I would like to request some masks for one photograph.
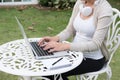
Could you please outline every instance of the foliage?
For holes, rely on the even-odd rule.
[[[73,7],[76,0],[39,0],[39,5],[46,6],[46,7],[50,7],[58,9],[66,9],[67,8],[68,9]]]
[[[76,0],[39,0],[39,5],[47,7],[50,7],[58,9],[67,9],[65,8],[69,9],[67,8],[72,8]],[[120,6],[120,1],[118,0],[108,0],[108,2],[112,3],[112,7],[115,7],[120,10],[120,7],[117,6]]]

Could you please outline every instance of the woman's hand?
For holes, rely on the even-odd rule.
[[[69,50],[70,48],[70,44],[68,43],[63,43],[52,41],[50,42],[49,42],[45,44],[44,43],[44,48],[42,49],[46,50],[50,50],[47,52],[53,52],[60,51]]]
[[[47,43],[53,41],[57,42],[58,40],[59,42],[59,37],[57,36],[52,37],[46,36],[48,37],[43,37],[43,38],[39,40],[38,45],[40,46],[44,46],[46,42]]]

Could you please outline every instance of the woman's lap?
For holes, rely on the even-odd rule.
[[[65,73],[62,74],[63,80],[68,80],[67,77],[75,75],[85,74],[84,73],[96,71],[100,70],[103,66],[105,62],[105,58],[99,59],[100,60],[95,60],[87,58],[85,59],[84,59],[80,65],[74,69]],[[53,80],[53,76],[46,76],[48,77],[52,80]]]
[[[105,62],[105,58],[103,58],[99,60],[95,60],[87,58],[82,61],[82,62],[79,66],[72,70],[62,74],[62,75],[69,76],[76,75],[79,74],[77,75],[89,72],[97,71],[101,69],[103,66]]]

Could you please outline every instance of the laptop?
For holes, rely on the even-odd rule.
[[[15,18],[18,24],[18,28],[19,27],[21,32],[26,44],[28,45],[30,52],[34,55],[35,59],[44,59],[55,58],[60,57],[69,56],[69,52],[67,51],[62,51],[58,52],[50,53],[47,51],[43,50],[43,48],[37,45],[37,42],[30,42],[28,39],[26,34],[22,25],[16,16],[15,17]]]

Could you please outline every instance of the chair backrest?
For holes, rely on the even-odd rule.
[[[108,62],[108,66],[109,65],[115,52],[118,48],[120,44],[120,11],[114,8],[112,8],[113,12],[113,16],[112,19],[113,21],[109,28],[107,40],[106,46],[107,45],[109,53],[110,53],[110,58]]]

